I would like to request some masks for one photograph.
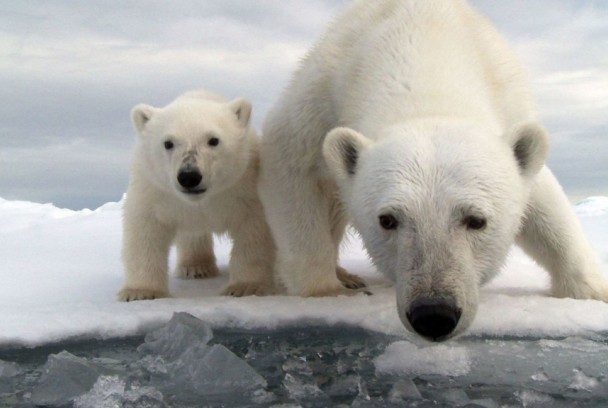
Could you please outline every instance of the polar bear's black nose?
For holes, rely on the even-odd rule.
[[[177,178],[180,185],[187,189],[191,189],[198,186],[202,180],[203,177],[199,171],[195,169],[188,169],[184,170],[181,170],[178,174]]]
[[[414,330],[420,335],[433,341],[441,341],[455,329],[461,316],[461,310],[457,308],[454,301],[446,299],[424,298],[420,298],[411,303],[407,317]]]

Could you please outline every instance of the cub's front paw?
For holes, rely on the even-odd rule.
[[[343,268],[339,266],[336,269],[336,274],[339,280],[345,288],[352,289],[359,289],[364,288],[367,286],[365,282],[359,276],[349,273]]]
[[[176,272],[177,276],[183,279],[201,279],[215,277],[219,275],[219,269],[215,263],[208,263],[210,264],[194,265],[182,265],[178,267]]]
[[[274,290],[273,286],[265,283],[257,282],[237,282],[230,285],[222,291],[221,296],[228,296],[239,297],[255,295],[258,296],[264,296],[274,294]]]
[[[119,292],[117,296],[119,301],[128,302],[132,301],[145,300],[151,300],[170,297],[169,293],[167,291],[163,291],[143,289],[137,289],[125,288]]]

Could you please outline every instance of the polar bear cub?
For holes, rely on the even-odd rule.
[[[137,133],[137,140],[132,161],[131,178],[124,207],[123,232],[123,259],[125,270],[125,285],[117,296],[123,301],[161,298],[169,296],[168,283],[168,258],[171,245],[176,244],[178,257],[176,273],[183,278],[204,278],[219,275],[213,248],[212,233],[227,234],[234,240],[229,264],[230,282],[223,294],[236,296],[269,294],[273,289],[274,244],[264,217],[262,206],[256,193],[259,163],[257,136],[250,126],[251,104],[243,98],[230,101],[204,91],[192,91],[184,94],[163,109],[141,104],[132,109],[132,121]]]

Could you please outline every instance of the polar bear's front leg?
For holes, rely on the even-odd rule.
[[[312,296],[328,296],[357,293],[344,287],[336,275],[338,248],[333,239],[331,232],[331,199],[325,195],[318,181],[314,176],[303,171],[288,170],[276,168],[270,159],[264,163],[260,193],[266,213],[266,218],[273,233],[277,249],[276,272],[289,295]]]
[[[177,276],[186,279],[199,279],[213,277],[217,276],[219,273],[213,249],[213,239],[210,233],[197,234],[183,233],[178,233],[176,237],[176,243],[178,259],[176,271]]]
[[[578,299],[594,299],[608,302],[608,282],[598,267],[594,253],[571,206],[561,188],[549,169],[544,167],[536,178],[530,198],[528,212],[518,239],[518,244],[550,273],[552,281],[552,294],[557,297],[566,297]]]
[[[271,294],[275,292],[274,281],[275,246],[269,228],[265,221],[262,209],[260,205],[248,214],[244,222],[230,233],[233,240],[233,246],[229,266],[230,280],[222,295],[239,297],[253,295],[262,296]]]
[[[118,299],[122,301],[133,301],[169,297],[167,269],[169,249],[173,238],[173,230],[158,222],[152,214],[142,213],[131,206],[127,197],[124,214],[123,235],[123,247],[122,252],[125,271],[125,281],[123,289],[118,293]]]

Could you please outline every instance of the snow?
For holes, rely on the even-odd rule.
[[[231,242],[219,239],[216,246],[220,268],[224,273],[219,277],[202,281],[191,281],[172,278],[170,282],[173,298],[129,303],[116,302],[116,295],[122,284],[123,276],[120,254],[121,240],[121,203],[109,203],[95,210],[70,211],[49,205],[0,199],[0,348],[31,347],[77,339],[105,339],[146,333],[166,323],[175,312],[188,312],[213,327],[271,330],[295,325],[302,326],[318,323],[330,325],[346,324],[418,342],[416,337],[408,334],[397,317],[393,287],[371,266],[358,238],[353,234],[343,248],[341,263],[352,272],[361,275],[370,285],[372,296],[364,296],[311,299],[284,296],[233,298],[217,296],[228,282],[226,271]],[[502,273],[483,289],[477,318],[466,334],[474,337],[501,336],[547,338],[580,337],[596,339],[608,332],[608,303],[552,298],[548,296],[549,276],[518,249],[514,248]],[[608,273],[608,197],[590,197],[576,206],[581,221],[597,252],[603,272]]]

